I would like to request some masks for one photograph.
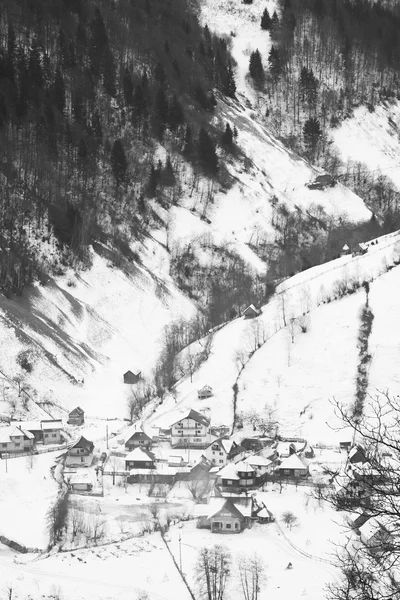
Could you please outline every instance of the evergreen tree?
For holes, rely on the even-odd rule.
[[[217,170],[218,166],[218,158],[216,152],[215,145],[207,131],[202,126],[199,133],[198,146],[198,153],[200,162],[204,168],[214,174]]]
[[[124,150],[121,142],[118,138],[114,143],[112,148],[111,155],[111,161],[110,159],[112,169],[116,182],[117,186],[118,186],[126,181],[127,169],[127,163]]]
[[[322,135],[322,132],[319,120],[314,117],[310,117],[305,123],[303,129],[304,144],[313,156],[317,147],[318,142]]]
[[[272,16],[270,29],[272,30],[276,30],[278,28],[279,24],[279,18],[276,11],[275,10]]]
[[[174,186],[175,184],[175,175],[170,156],[167,156],[166,163],[161,175],[161,183],[166,186]]]
[[[270,70],[271,75],[274,81],[277,81],[282,72],[282,67],[280,55],[278,49],[272,44],[270,51],[268,60],[269,64]]]
[[[143,89],[142,84],[136,84],[135,91],[133,97],[133,112],[134,118],[139,120],[147,114],[147,104],[145,94]]]
[[[264,30],[268,30],[271,28],[272,22],[267,8],[265,8],[261,19],[261,28]]]
[[[103,85],[106,92],[110,97],[115,97],[116,93],[116,89],[115,80],[116,73],[113,55],[107,43],[104,49],[101,64],[101,68],[103,79]]]
[[[229,61],[227,65],[223,70],[221,76],[221,89],[224,94],[229,97],[235,98],[236,89],[236,85],[233,71],[232,66]]]
[[[250,56],[249,71],[250,75],[255,81],[260,82],[264,79],[264,69],[262,63],[261,55],[258,49],[254,50]]]
[[[184,113],[182,107],[177,98],[175,94],[172,99],[171,105],[169,111],[169,116],[168,120],[171,131],[176,131],[184,122]]]
[[[54,104],[57,110],[63,115],[65,110],[66,105],[65,90],[64,81],[61,73],[59,69],[58,69],[55,76],[54,85]]]
[[[148,182],[147,187],[147,193],[148,197],[153,198],[155,197],[159,180],[159,175],[153,164],[152,164],[151,168]]]
[[[90,31],[91,31],[89,52],[91,68],[95,75],[100,75],[100,67],[105,48],[108,44],[108,39],[102,16],[99,8],[96,8],[94,17],[91,23]]]
[[[168,100],[164,91],[163,88],[159,87],[156,95],[154,108],[157,121],[157,130],[158,136],[161,140],[164,134],[165,128],[168,122],[169,111],[169,107]]]
[[[192,157],[194,150],[193,137],[192,130],[189,124],[186,126],[185,137],[183,153],[188,157]]]
[[[124,95],[125,103],[128,107],[133,105],[133,92],[134,88],[130,72],[129,71],[128,67],[125,67],[123,78],[123,91]]]
[[[233,144],[233,133],[229,123],[226,123],[226,127],[224,132],[221,137],[221,142],[226,146],[231,147]]]

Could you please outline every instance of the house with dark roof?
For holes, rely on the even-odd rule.
[[[367,547],[369,552],[374,556],[378,556],[384,552],[389,550],[393,541],[393,534],[388,529],[382,518],[376,517],[378,518],[372,517],[359,527],[360,537],[362,543]]]
[[[78,406],[72,410],[69,414],[67,423],[73,425],[79,426],[84,424],[84,412],[82,408]]]
[[[125,449],[128,451],[132,450],[137,447],[146,449],[150,450],[152,446],[152,439],[139,427],[135,427],[130,429],[127,435],[125,443]]]
[[[141,377],[141,371],[133,372],[129,369],[128,371],[124,373],[123,378],[124,384],[135,384],[139,381]]]
[[[92,464],[93,456],[94,444],[81,435],[76,441],[68,445],[66,456],[66,466],[74,466],[87,467]]]
[[[198,412],[191,409],[182,415],[179,420],[172,424],[171,429],[171,447],[185,447],[204,448],[208,446],[211,441],[210,424],[210,419]]]
[[[261,310],[257,309],[254,305],[255,304],[251,304],[243,311],[243,315],[245,319],[254,318],[260,315],[261,314]]]
[[[197,523],[197,527],[202,528],[209,528],[214,533],[240,533],[243,529],[251,524],[252,504],[252,498],[250,497],[241,499],[220,497],[210,497],[208,504],[199,504],[195,506],[195,515],[198,519]]]

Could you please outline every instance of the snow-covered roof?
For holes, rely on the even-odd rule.
[[[136,448],[126,455],[125,460],[127,461],[146,462],[153,461],[154,459],[154,455],[145,451],[138,447]]]
[[[287,458],[283,459],[279,468],[282,469],[307,469],[308,465],[304,462],[302,458],[295,454],[293,454]]]
[[[250,304],[243,312],[244,316],[247,312],[253,312],[257,314],[260,314],[260,310],[255,307],[254,304]]]
[[[77,483],[84,483],[91,482],[91,480],[88,473],[87,472],[84,472],[80,473],[76,473],[72,475],[68,478],[70,483],[72,484]]]
[[[38,420],[27,420],[25,421],[12,421],[11,424],[12,425],[19,427],[24,430],[33,431],[40,431],[41,429],[41,422]]]
[[[257,514],[257,517],[264,518],[270,518],[272,517],[272,513],[264,506]]]
[[[12,441],[11,437],[17,437],[24,436],[29,439],[33,439],[35,437],[29,432],[24,431],[20,428],[15,426],[7,426],[9,427],[0,428],[0,443],[8,443]]]
[[[76,440],[67,445],[69,450],[76,447],[84,448],[90,452],[94,450],[94,443],[88,440],[83,436],[81,436]]]
[[[69,416],[79,415],[80,416],[84,414],[84,413],[83,409],[79,406],[77,406],[77,407],[70,411]]]
[[[170,455],[168,458],[168,464],[171,465],[178,465],[178,466],[183,462],[183,458],[182,456]]]
[[[349,250],[349,246],[346,244],[345,243],[342,249],[343,250],[347,251]]]
[[[361,526],[359,528],[360,533],[368,540],[372,538],[379,530],[387,531],[383,523],[376,518],[372,517]]]
[[[254,456],[250,456],[243,460],[253,466],[269,466],[272,462],[272,461],[262,456],[258,455],[252,455]]]
[[[220,470],[218,474],[219,477],[225,479],[239,480],[240,479],[237,473],[236,465],[229,463]]]
[[[233,440],[224,438],[216,438],[218,439],[214,439],[209,445],[208,448],[216,444],[218,445],[218,447],[222,449],[228,454],[230,453],[235,442]]]
[[[247,462],[243,461],[241,461],[237,463],[236,462],[235,467],[237,472],[243,472],[245,473],[254,472],[254,469],[252,465]]]
[[[42,421],[41,424],[42,430],[46,431],[49,430],[61,430],[62,428],[62,421],[60,420],[55,420],[51,421]]]

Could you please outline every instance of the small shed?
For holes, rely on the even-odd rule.
[[[310,189],[323,190],[327,187],[333,187],[336,185],[336,181],[333,179],[331,175],[327,174],[322,174],[324,175],[318,175],[314,180],[307,184],[307,187]]]
[[[123,376],[124,384],[135,384],[140,380],[141,376],[141,372],[139,371],[135,373],[130,370],[128,370]]]
[[[184,465],[183,464],[184,460],[182,456],[170,455],[168,458],[168,466],[176,467],[180,467]]]
[[[92,490],[93,485],[86,473],[77,473],[72,475],[69,481],[69,485],[71,490],[78,491],[82,491],[87,492]]]
[[[79,426],[84,424],[84,412],[82,408],[78,406],[78,407],[74,408],[69,414],[68,419],[68,424],[75,425]]]
[[[344,245],[340,252],[340,256],[350,255],[350,249],[348,245],[346,244],[344,244]]]
[[[198,390],[198,398],[201,399],[205,399],[211,397],[213,394],[212,386],[206,385],[205,386]]]
[[[260,315],[261,314],[261,310],[257,309],[254,305],[255,304],[251,304],[243,311],[243,315],[245,319],[254,318]]]
[[[256,510],[255,515],[256,518],[259,523],[269,523],[274,521],[274,518],[272,514],[267,508],[264,503],[263,505]]]

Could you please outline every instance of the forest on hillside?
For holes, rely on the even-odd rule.
[[[87,247],[95,240],[106,241],[131,260],[138,259],[129,249],[129,239],[144,235],[152,213],[146,199],[157,196],[159,189],[173,188],[175,183],[173,160],[168,156],[164,164],[154,161],[155,148],[160,140],[172,154],[181,153],[197,168],[214,177],[217,169],[215,131],[209,125],[209,115],[215,106],[214,88],[232,96],[236,91],[227,40],[212,36],[207,26],[201,28],[194,8],[183,0],[146,0],[113,2],[97,0],[2,0],[0,15],[0,177],[2,181],[0,201],[0,288],[6,293],[21,291],[25,284],[53,269],[78,260],[82,266],[88,263]]]

